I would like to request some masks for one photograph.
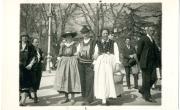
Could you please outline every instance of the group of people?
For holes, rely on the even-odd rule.
[[[73,105],[75,102],[74,95],[81,92],[84,101],[83,105],[87,105],[91,104],[94,100],[94,98],[102,100],[102,104],[108,104],[107,99],[110,98],[117,98],[117,95],[114,82],[114,73],[121,73],[122,67],[121,65],[123,64],[126,74],[126,78],[128,89],[131,89],[130,78],[130,73],[133,73],[134,79],[135,89],[138,89],[138,76],[139,70],[141,67],[142,75],[142,88],[138,90],[142,95],[145,100],[152,102],[152,98],[150,93],[150,89],[157,79],[156,74],[159,66],[158,62],[160,58],[159,51],[155,42],[153,39],[153,35],[155,31],[153,27],[149,27],[145,28],[147,35],[143,37],[139,40],[137,44],[137,48],[130,45],[130,38],[126,38],[125,42],[126,42],[122,52],[123,59],[122,64],[119,58],[120,54],[119,49],[117,42],[108,37],[109,35],[109,29],[103,29],[101,33],[101,37],[95,40],[91,38],[90,34],[90,30],[85,25],[80,32],[83,36],[83,40],[77,45],[73,40],[77,33],[75,32],[67,32],[62,35],[63,38],[65,38],[65,42],[61,43],[55,80],[54,88],[60,93],[65,93],[65,99],[60,103],[66,103],[70,101]],[[71,94],[71,98],[69,100],[69,94]]]
[[[118,69],[120,63],[119,58],[119,52],[117,44],[112,40],[108,39],[108,36],[109,30],[106,29],[102,30],[102,35],[101,40],[95,40],[91,38],[90,34],[90,30],[85,26],[84,26],[81,31],[82,35],[83,35],[83,39],[78,45],[74,43],[73,39],[76,35],[76,32],[67,32],[62,35],[63,39],[64,37],[66,41],[65,43],[61,43],[59,54],[59,58],[58,63],[55,80],[54,88],[60,93],[64,93],[65,95],[65,99],[60,103],[65,103],[70,101],[72,105],[75,103],[74,95],[77,93],[81,93],[83,98],[84,98],[84,102],[83,105],[88,105],[94,101],[94,96],[99,99],[102,99],[102,103],[106,105],[106,99],[110,97],[115,98],[117,97],[116,94],[114,82],[113,77],[113,73],[119,71],[115,71]],[[69,101],[68,94],[71,94],[71,98]]]
[[[130,43],[131,38],[126,38],[122,53],[123,61],[120,61],[120,55],[119,46],[117,42],[109,37],[108,37],[110,33],[108,29],[102,29],[101,36],[97,39],[93,39],[90,34],[90,31],[87,26],[83,26],[80,32],[83,36],[83,40],[78,43],[78,44],[72,40],[78,34],[75,32],[65,32],[61,37],[65,38],[64,42],[61,42],[59,52],[55,79],[54,84],[54,89],[58,91],[61,95],[62,93],[65,95],[65,99],[61,101],[62,105],[64,103],[70,102],[72,105],[76,103],[75,99],[75,95],[81,93],[83,100],[83,105],[89,105],[93,103],[97,99],[101,99],[102,105],[107,105],[108,103],[107,98],[117,98],[117,95],[114,80],[114,74],[122,74],[123,67],[126,73],[126,77],[127,85],[128,89],[131,89],[130,74],[133,73],[134,79],[134,88],[138,90],[138,78],[139,68],[142,72],[142,86],[139,90],[143,97],[147,101],[152,102],[153,100],[150,93],[150,89],[157,79],[156,75],[159,68],[159,62],[158,62],[160,58],[159,53],[160,53],[154,40],[153,41],[154,32],[155,32],[154,28],[150,26],[145,28],[147,35],[141,37],[136,46],[137,48],[133,47]],[[31,86],[36,97],[34,102],[37,102],[37,97],[36,92],[39,87],[39,79],[33,76],[39,74],[41,77],[41,73],[37,72],[40,67],[35,67],[36,63],[40,63],[39,57],[40,53],[36,47],[35,42],[37,39],[33,39],[33,45],[27,46],[29,50],[28,51],[24,50],[23,40],[22,38],[21,49],[20,53],[24,54],[26,53],[28,55],[22,55],[19,57],[27,56],[25,64],[21,64],[20,68],[23,75],[20,74],[23,80],[20,82],[21,94],[26,93],[27,95]],[[24,105],[23,101],[21,96],[21,105]],[[25,80],[28,78],[31,78],[31,80]],[[34,83],[29,83],[27,81],[30,81]],[[36,83],[33,82],[36,79]],[[71,98],[68,96],[71,95]]]

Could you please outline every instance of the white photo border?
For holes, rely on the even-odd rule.
[[[162,3],[162,98],[162,102],[160,106],[87,106],[86,110],[145,110],[143,109],[150,110],[174,110],[178,109],[178,79],[179,75],[178,74],[178,39],[179,27],[178,29],[179,24],[178,22],[179,12],[178,8],[179,4],[179,0],[110,0],[100,0],[104,3]],[[32,106],[26,107],[19,107],[19,87],[18,89],[19,82],[19,67],[18,62],[19,56],[18,52],[19,46],[19,40],[20,18],[20,4],[23,3],[86,3],[99,3],[99,0],[69,0],[4,0],[4,11],[3,15],[5,19],[3,26],[4,34],[2,38],[4,43],[3,44],[4,49],[3,53],[3,76],[2,81],[2,106],[3,110],[42,110],[40,109],[49,110],[85,110],[85,107],[85,106],[40,106],[36,107]]]

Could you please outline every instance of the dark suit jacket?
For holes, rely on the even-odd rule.
[[[143,36],[138,42],[137,53],[137,57],[140,64],[141,69],[151,68],[159,66],[158,65],[158,56],[159,52],[156,44],[155,43],[154,39],[152,43],[149,38],[147,36]]]
[[[127,45],[125,45],[122,50],[123,60],[123,64],[124,66],[128,66],[128,63],[130,59],[129,55],[135,54],[136,53],[135,48],[130,45],[130,49],[127,48]]]

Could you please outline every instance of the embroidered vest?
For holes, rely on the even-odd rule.
[[[97,40],[97,44],[99,52],[98,54],[101,55],[101,54],[109,52],[109,53],[114,54],[114,41],[109,39],[108,41],[103,42],[99,40],[98,42]]]
[[[92,63],[93,61],[92,56],[94,48],[93,41],[91,38],[90,41],[88,43],[84,43],[83,40],[80,44],[80,48],[79,57],[79,61],[82,63]]]
[[[70,57],[73,56],[76,51],[76,47],[75,44],[70,45],[69,47],[64,45],[64,46],[60,48],[59,55],[60,56],[66,56]]]

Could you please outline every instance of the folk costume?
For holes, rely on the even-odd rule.
[[[104,100],[104,99],[109,98],[116,98],[117,96],[116,94],[114,81],[113,74],[116,66],[114,65],[119,64],[120,64],[119,57],[119,50],[117,44],[117,43],[112,40],[109,39],[105,41],[102,39],[100,40],[98,40],[95,47],[95,51],[94,56],[98,56],[96,60],[94,62],[95,77],[94,78],[94,94],[96,98]]]
[[[79,69],[81,82],[82,96],[84,98],[85,104],[91,103],[93,101],[94,97],[94,65],[92,64],[93,62],[93,55],[94,51],[95,41],[88,36],[86,37],[88,38],[84,38],[80,43],[77,48],[79,55],[78,54],[79,62]],[[81,31],[82,34],[85,34],[89,32],[89,29],[88,28],[84,26]]]
[[[76,47],[74,41],[70,42],[72,43],[65,43],[63,47],[62,45],[60,48],[59,54],[60,58],[58,62],[57,67],[55,81],[54,87],[57,91],[61,92],[72,93],[70,92],[79,93],[81,92],[80,78],[78,69],[78,65],[77,56],[73,55],[76,53]]]
[[[60,93],[64,93],[66,99],[61,102],[62,103],[64,103],[69,102],[68,95],[69,94],[71,94],[71,101],[70,99],[72,106],[75,103],[74,96],[75,93],[79,93],[81,92],[81,88],[80,77],[78,67],[78,62],[76,54],[77,52],[76,45],[73,40],[72,42],[66,42],[65,44],[61,45],[59,53],[60,58],[57,65],[56,75],[55,79],[54,88]],[[61,36],[65,38],[68,36],[75,37],[77,33],[67,32]]]

